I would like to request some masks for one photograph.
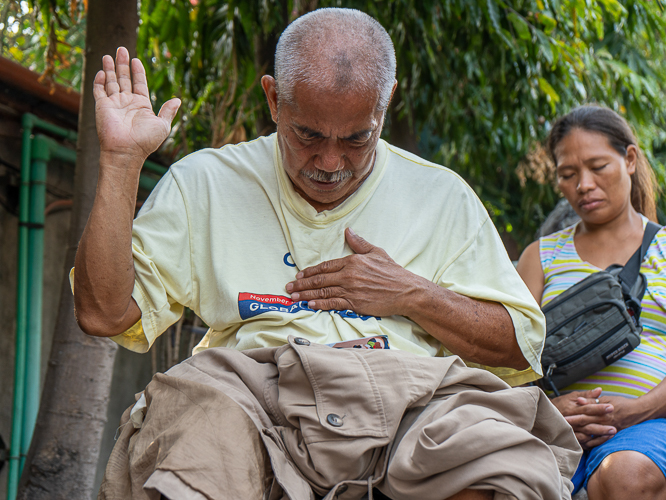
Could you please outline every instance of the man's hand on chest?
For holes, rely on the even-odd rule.
[[[293,301],[307,301],[310,308],[318,310],[352,310],[359,314],[383,317],[394,315],[406,315],[409,293],[418,286],[418,281],[423,279],[408,271],[395,262],[384,250],[369,243],[348,228],[345,232],[347,242],[355,254],[339,259],[330,260],[306,269],[297,274],[297,279],[287,284],[286,289]]]

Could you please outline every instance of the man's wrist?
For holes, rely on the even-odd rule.
[[[441,302],[441,294],[443,289],[436,284],[416,274],[410,273],[412,275],[405,285],[405,291],[400,294],[400,300],[396,307],[400,311],[398,314],[415,320],[426,310],[435,306],[435,302]]]
[[[118,170],[127,173],[131,172],[134,173],[140,171],[147,158],[143,155],[131,152],[113,151],[100,151],[100,169],[105,169]]]

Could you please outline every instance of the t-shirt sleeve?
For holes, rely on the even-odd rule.
[[[472,234],[459,253],[442,268],[436,281],[439,285],[468,297],[501,303],[507,310],[512,320],[518,345],[531,367],[522,371],[506,368],[486,367],[471,362],[467,365],[484,368],[499,376],[512,386],[519,385],[542,377],[540,358],[545,336],[545,319],[538,305],[515,269],[490,218],[486,217],[480,226],[476,234]]]
[[[144,204],[133,224],[132,239],[132,249],[135,272],[135,282],[132,296],[137,303],[142,313],[140,321],[125,332],[112,338],[117,344],[137,352],[146,352],[158,336],[181,317],[185,306],[190,306],[192,298],[192,276],[190,227],[187,207],[178,183],[170,170],[160,181]]]

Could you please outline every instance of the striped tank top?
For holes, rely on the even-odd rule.
[[[647,393],[666,377],[666,228],[662,228],[653,239],[641,267],[641,272],[645,275],[648,285],[642,301],[641,319],[643,326],[641,341],[638,347],[621,359],[599,371],[562,390],[587,390],[602,387],[604,396],[638,397]],[[544,277],[544,289],[541,302],[542,308],[562,292],[600,269],[587,262],[581,260],[577,253],[573,238],[577,224],[553,234],[540,238],[540,256]],[[647,223],[647,218],[643,217],[644,228]]]

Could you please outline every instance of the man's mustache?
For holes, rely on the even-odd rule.
[[[306,178],[319,182],[333,183],[343,181],[351,177],[354,174],[349,170],[345,169],[332,172],[328,172],[317,169],[312,170],[302,170],[301,175]]]

